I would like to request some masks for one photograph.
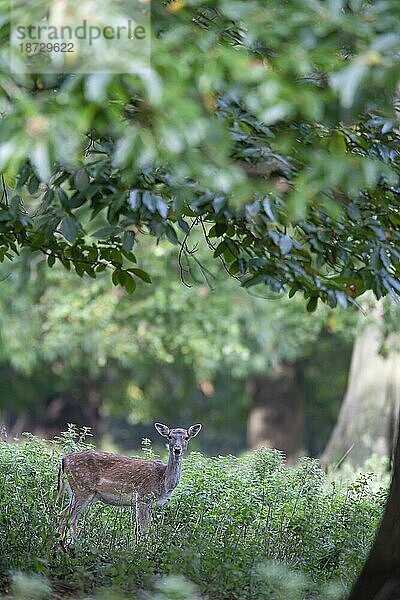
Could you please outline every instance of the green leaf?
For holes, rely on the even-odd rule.
[[[127,293],[132,294],[136,289],[136,283],[133,277],[132,277],[128,275],[124,280],[123,282],[123,286]]]
[[[330,152],[340,155],[340,154],[345,155],[347,151],[346,137],[344,133],[336,129],[332,134],[328,145]]]
[[[22,187],[25,185],[29,178],[32,173],[32,169],[28,163],[25,163],[20,170],[17,181],[17,187]]]
[[[12,197],[12,198],[9,205],[10,209],[10,213],[14,216],[16,216],[19,212],[21,207],[22,201],[20,195],[16,195]]]
[[[135,240],[135,233],[132,231],[128,230],[124,232],[122,239],[122,247],[125,252],[129,252],[132,250]]]
[[[63,218],[60,225],[60,229],[62,234],[65,238],[68,241],[72,244],[75,242],[81,227],[78,221],[72,215],[68,215]]]
[[[4,173],[4,180],[8,188],[9,187],[11,189],[15,189],[17,186],[17,178],[14,176],[8,173]]]
[[[313,312],[316,310],[318,303],[318,297],[314,296],[313,297],[312,296],[307,304],[307,308],[306,306],[308,312]]]
[[[122,250],[121,250],[124,257],[131,262],[136,263],[137,261],[136,256],[131,252],[126,252],[122,247]]]
[[[176,244],[178,243],[178,238],[175,229],[168,223],[166,223],[166,227],[165,232],[167,237],[171,243],[175,245]]]
[[[100,229],[91,234],[91,237],[98,239],[107,239],[118,235],[124,230],[120,227],[104,227]]]
[[[87,198],[79,193],[74,193],[69,199],[68,197],[67,206],[70,209],[80,208],[78,207],[82,206],[87,200]]]
[[[61,262],[66,270],[70,271],[71,269],[71,263],[70,261],[66,259],[60,258]]]
[[[219,256],[227,249],[226,241],[224,240],[220,242],[220,243],[216,248],[214,251],[213,255],[214,257],[215,258]]]
[[[287,235],[284,235],[280,237],[279,242],[280,252],[281,250],[282,255],[284,255],[288,254],[291,250],[293,246],[293,241],[291,237]]]
[[[240,270],[238,260],[235,260],[235,261],[231,263],[228,270],[231,275],[236,275]]]
[[[111,248],[110,253],[110,259],[113,263],[120,264],[122,265],[123,261],[123,259],[121,251],[116,248]]]
[[[56,197],[64,208],[69,208],[68,203],[68,196],[62,187],[58,187],[56,188],[55,189],[55,195]]]
[[[99,254],[98,250],[96,246],[91,246],[88,250],[88,252],[86,258],[88,261],[93,262],[97,261]]]
[[[108,197],[109,208],[107,214],[107,218],[111,225],[116,225],[118,222],[122,207],[126,204],[126,193],[115,193]]]
[[[222,222],[220,223],[216,223],[215,228],[215,230],[216,236],[220,237],[221,236],[226,232],[227,228],[227,224],[226,222]]]
[[[239,256],[239,249],[236,243],[232,240],[228,238],[225,238],[225,243],[226,241],[227,248],[233,257],[236,258]]]
[[[76,273],[82,278],[85,273],[85,268],[83,264],[79,262],[75,262],[77,263],[74,263]]]
[[[150,284],[152,282],[151,278],[149,274],[143,270],[138,268],[129,268],[128,270],[132,273],[134,274],[143,281]]]
[[[188,234],[190,230],[190,228],[189,226],[184,219],[180,218],[179,220],[178,218],[178,224],[181,230],[186,234]]]
[[[115,269],[112,274],[112,282],[116,287],[120,282],[120,273],[121,273],[120,269]]]
[[[74,178],[74,184],[77,190],[79,191],[83,191],[87,189],[89,187],[90,183],[89,178],[85,170],[86,169],[80,169],[75,173]]]
[[[40,182],[38,178],[33,174],[32,174],[30,178],[28,186],[28,190],[30,194],[34,194],[38,191]]]

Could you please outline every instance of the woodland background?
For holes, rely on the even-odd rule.
[[[400,17],[398,0],[196,0],[107,2],[38,0],[27,8],[26,3],[0,2],[0,385],[2,530],[6,532],[0,579],[1,590],[15,597],[94,593],[101,595],[133,593],[159,599],[201,595],[211,598],[335,598],[399,600],[400,594],[400,446],[399,429],[400,161],[399,145]],[[179,426],[202,421],[204,428],[192,448],[204,452],[189,459],[181,489],[159,520],[150,543],[131,544],[133,515],[105,510],[94,514],[88,532],[104,540],[95,547],[85,534],[75,563],[55,552],[54,483],[60,454],[87,444],[72,427],[52,444],[31,436],[51,437],[70,423],[91,428],[97,446],[137,453],[143,437],[154,438],[153,420]],[[151,59],[100,40],[95,48],[82,42],[70,56],[41,52],[27,56],[12,42],[14,25],[91,20],[102,27],[131,17],[132,6],[150,16]],[[320,458],[327,476],[311,458],[298,460],[304,454]],[[375,471],[377,478],[356,474],[360,467]],[[245,454],[248,449],[261,446],[274,449]],[[26,580],[17,570],[40,577]]]
[[[320,456],[330,439],[347,389],[346,406],[359,416],[348,419],[346,432],[332,439],[327,458],[337,461],[343,457],[359,467],[373,454],[390,456],[398,389],[398,340],[394,332],[398,309],[390,299],[378,304],[371,298],[362,298],[363,309],[333,310],[323,306],[310,316],[301,300],[289,300],[279,294],[250,292],[241,289],[207,254],[199,238],[196,255],[209,275],[205,280],[199,267],[192,269],[189,288],[180,279],[177,250],[163,242],[151,250],[144,239],[139,262],[152,274],[155,287],[140,284],[134,299],[109,285],[105,276],[93,281],[82,281],[58,267],[50,271],[41,260],[24,251],[11,270],[5,262],[2,269],[1,306],[1,376],[0,397],[1,419],[11,438],[26,430],[45,437],[54,437],[70,423],[90,427],[98,444],[128,450],[139,449],[144,436],[154,438],[152,423],[156,419],[172,424],[205,423],[199,448],[209,454],[236,453],[263,445],[282,450],[292,463],[301,455]]]

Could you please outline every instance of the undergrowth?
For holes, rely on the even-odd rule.
[[[137,598],[141,600],[249,599],[278,600],[326,600],[343,598],[354,580],[369,550],[385,501],[386,489],[375,490],[370,484],[372,475],[360,475],[354,482],[345,485],[328,480],[316,461],[305,457],[297,468],[286,467],[279,451],[262,449],[240,458],[232,456],[209,458],[193,452],[184,461],[182,480],[166,507],[155,510],[148,540],[137,539],[134,509],[105,506],[99,503],[92,505],[81,519],[75,559],[66,555],[58,548],[57,515],[62,507],[56,504],[57,473],[61,454],[87,447],[85,433],[72,427],[52,444],[27,434],[23,444],[0,443],[0,591],[17,599],[63,597],[107,599]],[[151,457],[151,450],[147,447],[144,454]]]

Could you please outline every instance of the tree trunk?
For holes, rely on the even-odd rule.
[[[394,457],[394,469],[392,481],[383,519],[379,528],[375,542],[367,561],[350,595],[348,600],[399,600],[400,596],[400,520],[399,516],[400,498],[400,436],[397,436],[397,442]]]
[[[96,385],[89,380],[74,389],[68,394],[59,395],[51,400],[47,407],[44,417],[44,426],[46,430],[46,434],[51,436],[59,434],[60,429],[64,431],[67,427],[68,423],[73,423],[80,427],[90,427],[95,440],[99,440],[104,433],[104,421],[101,414],[101,409],[102,399]]]
[[[87,378],[86,382],[80,379],[73,384],[68,392],[62,392],[56,395],[52,395],[44,401],[43,405],[35,407],[35,409],[19,418],[13,428],[19,427],[19,434],[23,431],[29,431],[38,436],[51,438],[66,430],[69,422],[80,427],[90,427],[95,440],[99,440],[104,433],[104,420],[102,414],[102,399],[98,389],[98,384]]]
[[[381,336],[378,322],[366,326],[356,338],[353,350],[347,388],[336,425],[321,459],[322,464],[339,460],[348,453],[346,459],[355,467],[360,467],[373,452],[383,456],[390,456],[393,449],[393,434],[396,428],[400,402],[400,355],[392,352],[386,359],[380,355]]]
[[[289,463],[294,463],[303,452],[303,410],[302,383],[300,375],[295,365],[282,365],[273,377],[257,377],[251,383],[251,391],[253,402],[248,421],[247,435],[249,447],[253,449],[262,446],[279,449],[284,452]]]

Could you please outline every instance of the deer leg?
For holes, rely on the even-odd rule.
[[[60,542],[62,549],[65,550],[65,546],[66,532],[72,513],[74,501],[74,499],[72,495],[66,508],[60,512],[59,517],[59,522],[58,533],[61,539]]]
[[[68,505],[60,514],[60,518],[59,533],[61,537],[61,546],[65,551],[66,531],[69,525],[71,532],[71,540],[72,544],[76,544],[77,534],[77,524],[79,517],[85,509],[89,506],[93,499],[95,494],[91,494],[83,498],[77,498],[74,494],[72,497]]]
[[[151,517],[151,502],[140,499],[137,499],[136,504],[136,521],[138,526],[139,534],[142,535],[147,535],[147,531],[148,527]]]
[[[71,528],[71,541],[75,545],[77,537],[76,533],[77,529],[77,524],[79,517],[86,508],[90,505],[94,498],[95,494],[91,494],[91,495],[82,500],[82,499],[75,505],[73,514],[71,518],[70,524]]]

